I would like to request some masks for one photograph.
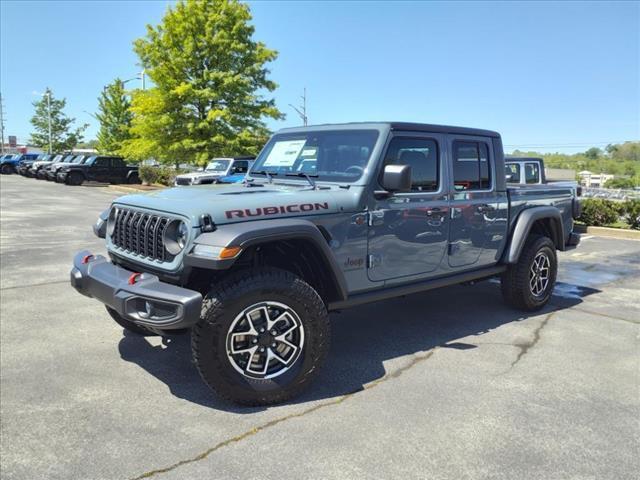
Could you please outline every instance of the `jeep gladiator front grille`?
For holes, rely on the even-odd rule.
[[[167,256],[163,240],[163,234],[171,219],[167,217],[121,208],[117,208],[114,224],[114,228],[111,237],[113,244],[125,251],[155,260],[165,261]]]
[[[183,178],[177,177],[176,180],[176,184],[179,185],[191,185],[191,179],[189,178]]]

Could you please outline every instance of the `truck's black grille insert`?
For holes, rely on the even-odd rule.
[[[117,212],[114,221],[114,227],[111,239],[114,244],[128,252],[152,259],[163,261],[167,260],[169,256],[164,247],[163,238],[163,234],[171,219],[167,217],[121,208],[117,208]]]
[[[176,184],[179,185],[191,185],[191,179],[189,178],[183,178],[177,177],[176,180]]]

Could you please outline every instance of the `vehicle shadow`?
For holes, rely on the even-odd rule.
[[[582,298],[601,291],[593,288],[558,283],[556,289],[557,294],[542,311],[529,314],[511,309],[502,302],[499,285],[493,282],[482,282],[473,286],[455,286],[375,303],[331,314],[332,328],[332,343],[330,353],[326,363],[310,389],[291,403],[302,403],[340,396],[362,390],[366,384],[382,378],[386,373],[384,362],[394,358],[427,351],[437,346],[465,350],[476,348],[472,341],[460,342],[462,338],[485,333],[511,322],[522,321],[533,315],[571,307],[582,302]],[[177,397],[208,407],[236,413],[251,413],[265,409],[240,407],[219,400],[204,384],[191,360],[190,337],[185,335],[157,338],[150,343],[145,338],[126,332],[119,344],[120,355],[124,360],[135,363],[166,384]]]

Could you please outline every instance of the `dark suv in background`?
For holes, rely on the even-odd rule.
[[[128,166],[122,157],[108,156],[92,156],[80,163],[72,162],[61,166],[56,175],[56,181],[65,183],[68,185],[80,185],[85,181],[92,181],[110,183],[140,183],[137,166]]]

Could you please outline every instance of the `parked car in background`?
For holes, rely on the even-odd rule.
[[[73,155],[71,154],[64,157],[61,161],[53,163],[47,166],[43,170],[43,178],[49,181],[55,181],[57,172],[58,170],[63,164],[70,163],[80,157],[79,161],[85,157],[81,155]]]
[[[51,156],[48,154],[40,154],[35,158],[28,158],[20,160],[17,167],[17,173],[23,176],[27,176],[30,170],[32,165],[37,161],[41,161],[46,159]]]
[[[52,154],[45,160],[36,160],[30,167],[27,176],[35,178],[38,178],[38,172],[44,167],[53,163],[58,162],[64,159],[65,155],[61,154]]]
[[[12,157],[4,158],[0,161],[0,173],[5,174],[9,174],[16,173],[19,165],[19,162],[25,160],[34,160],[39,154],[30,154],[17,154],[10,156]]]
[[[246,174],[252,164],[255,157],[248,157],[221,158],[212,159],[203,171],[178,175],[175,180],[175,186],[195,185],[210,184],[215,183],[217,179],[226,176],[236,174]]]
[[[241,183],[246,177],[246,173],[235,173],[237,174],[228,175],[223,177],[219,177],[215,182],[217,184],[228,184]]]
[[[81,184],[86,181],[93,181],[109,183],[128,183],[133,184],[140,183],[138,171],[138,166],[127,165],[122,157],[106,156],[100,156],[96,155],[87,158],[85,161],[77,163],[73,162],[62,165],[57,172],[57,176],[56,181],[76,186]]]
[[[505,160],[505,170],[507,183],[510,185],[537,185],[548,184],[571,187],[575,195],[580,197],[582,193],[582,189],[577,181],[560,181],[548,182],[545,175],[544,159],[535,157],[507,157]]]

